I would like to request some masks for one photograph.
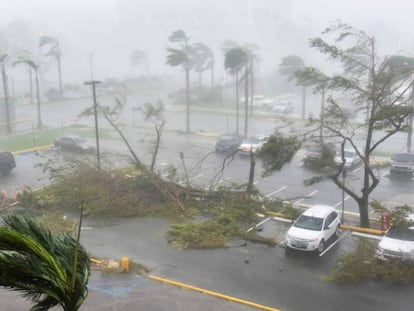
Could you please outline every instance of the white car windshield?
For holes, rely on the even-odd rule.
[[[294,226],[296,227],[310,230],[319,231],[322,229],[323,219],[324,218],[320,218],[311,216],[302,215],[295,221]]]
[[[410,241],[414,241],[414,229],[404,229],[394,228],[390,228],[386,235],[387,237],[400,240]]]

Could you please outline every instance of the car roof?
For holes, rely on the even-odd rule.
[[[324,217],[328,214],[333,211],[335,211],[335,208],[331,206],[325,205],[315,205],[303,212],[303,215],[317,217]]]

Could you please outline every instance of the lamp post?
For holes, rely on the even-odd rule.
[[[344,213],[345,197],[345,192],[343,188],[342,191],[342,215],[341,224],[345,223],[344,222]],[[342,182],[345,187],[345,185],[346,171],[344,167],[342,173]]]
[[[92,81],[87,81],[83,83],[86,85],[91,85],[92,87],[93,95],[94,113],[95,125],[96,143],[97,157],[98,169],[100,172],[101,167],[100,162],[100,156],[99,139],[98,120],[97,114],[97,110],[96,91],[96,84],[100,84],[101,82],[102,81],[90,80]]]

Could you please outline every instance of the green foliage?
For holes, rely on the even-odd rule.
[[[12,215],[4,219],[5,225],[0,228],[0,271],[0,285],[22,293],[24,297],[29,298],[34,304],[31,310],[47,310],[59,304],[64,311],[74,311],[78,310],[86,298],[88,292],[86,287],[89,276],[89,258],[85,250],[82,246],[77,247],[77,243],[69,234],[56,235],[40,226],[33,219]],[[74,255],[78,248],[78,259],[75,263]],[[74,285],[72,281],[72,274],[75,274]]]
[[[376,243],[365,240],[361,240],[356,251],[355,252],[342,255],[339,259],[337,265],[333,270],[331,275],[325,281],[339,283],[357,283],[369,279],[401,284],[412,284],[414,280],[414,263],[406,262],[379,262],[374,258],[374,254],[376,247]]]
[[[299,149],[301,145],[299,138],[295,136],[289,136],[287,137],[278,132],[276,132],[270,136],[268,140],[263,146],[257,153],[257,157],[263,159],[263,169],[262,176],[267,176],[271,175],[275,171],[280,171],[283,165],[291,161],[294,156]]]
[[[261,210],[261,203],[257,201],[247,199],[244,194],[234,193],[228,193],[223,196],[218,201],[210,200],[201,205],[200,211],[203,221],[199,222],[191,222],[173,225],[171,229],[168,233],[170,242],[183,248],[211,248],[224,247],[227,241],[237,238],[241,238],[271,244],[269,239],[261,239],[257,237],[252,233],[246,236],[245,232],[247,228],[257,221],[256,213]]]

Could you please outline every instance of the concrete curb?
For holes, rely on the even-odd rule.
[[[152,280],[164,283],[169,285],[173,285],[177,287],[205,294],[229,301],[238,303],[242,304],[262,310],[275,311],[281,311],[278,309],[262,305],[249,301],[230,296],[222,294],[208,290],[182,283],[163,278],[153,275],[148,275],[147,277]]]

